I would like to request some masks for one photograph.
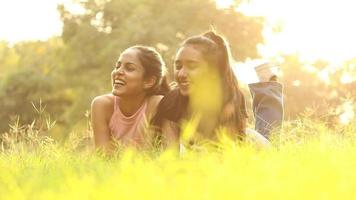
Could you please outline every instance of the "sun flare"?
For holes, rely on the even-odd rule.
[[[218,8],[226,8],[232,5],[233,4],[233,0],[216,0],[216,4]]]
[[[260,0],[247,0],[240,3],[236,10],[250,16],[261,16],[265,18],[263,34],[265,42],[258,45],[258,50],[263,59],[275,61],[279,59],[281,55],[291,54],[298,55],[300,60],[307,65],[312,63],[320,59],[327,61],[332,66],[343,67],[342,63],[356,57],[356,27],[353,25],[356,18],[356,14],[353,10],[356,6],[356,2],[347,0],[329,0],[331,1],[315,0],[311,1],[307,0],[272,0],[268,1]],[[237,65],[239,75],[244,83],[254,82],[255,76],[251,72],[247,72],[245,65]],[[328,85],[331,68],[318,72],[318,77]],[[233,0],[216,0],[217,7],[222,9],[232,6]],[[341,81],[345,84],[353,81],[352,74],[347,74],[343,76]]]
[[[266,44],[259,47],[260,53],[265,57],[272,57],[281,54],[296,53],[300,55],[303,60],[308,61],[319,59],[323,59],[335,63],[339,63],[345,60],[356,57],[356,27],[352,25],[355,18],[356,14],[353,10],[356,6],[356,2],[345,0],[332,0],[328,1],[316,0],[311,1],[307,0],[272,0],[268,1],[258,0],[251,0],[240,5],[238,10],[248,15],[257,16],[264,16],[266,19],[264,34]]]

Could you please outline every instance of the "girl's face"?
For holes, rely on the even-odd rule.
[[[111,74],[112,80],[112,88],[113,86],[112,93],[113,95],[122,97],[125,96],[133,96],[143,94],[145,93],[144,86],[145,86],[144,73],[144,68],[141,63],[139,59],[137,54],[137,50],[133,49],[126,49],[120,56]]]
[[[187,96],[190,94],[191,86],[198,77],[203,74],[203,72],[207,70],[208,68],[208,64],[204,59],[200,51],[192,45],[188,45],[181,47],[176,55],[175,62],[175,68],[174,72],[175,78],[178,84],[180,92],[183,96]]]

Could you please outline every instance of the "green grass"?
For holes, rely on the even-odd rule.
[[[275,135],[272,147],[264,150],[257,150],[250,145],[238,145],[226,142],[219,148],[212,149],[201,147],[200,151],[188,151],[180,156],[175,151],[168,151],[161,153],[148,152],[140,153],[130,150],[119,152],[110,158],[94,153],[81,144],[80,139],[76,138],[68,140],[65,144],[59,144],[44,136],[40,136],[43,132],[28,128],[18,129],[18,134],[7,139],[2,138],[3,143],[0,155],[0,199],[356,199],[356,125],[329,127],[321,122],[305,119],[286,123],[282,130]]]

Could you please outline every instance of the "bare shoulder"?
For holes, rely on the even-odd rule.
[[[161,95],[154,95],[150,97],[149,96],[148,103],[148,104],[152,106],[157,107],[161,100],[162,100],[163,96]]]
[[[108,117],[112,115],[114,108],[114,99],[115,97],[111,94],[105,94],[96,97],[92,100],[91,107],[92,112],[98,113],[98,114],[107,116]]]
[[[114,96],[111,94],[103,94],[105,95],[101,95],[96,97],[92,100],[92,106],[104,108],[109,107],[113,107],[114,103]]]
[[[158,105],[162,99],[164,97],[161,95],[153,95],[148,98],[146,114],[150,118],[155,115],[155,114],[157,110]]]

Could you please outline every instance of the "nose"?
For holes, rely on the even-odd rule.
[[[114,75],[119,75],[123,74],[124,71],[123,70],[121,66],[120,68],[114,69],[112,73]]]
[[[186,78],[188,74],[187,71],[186,67],[183,66],[182,68],[178,70],[178,77],[181,78]]]

